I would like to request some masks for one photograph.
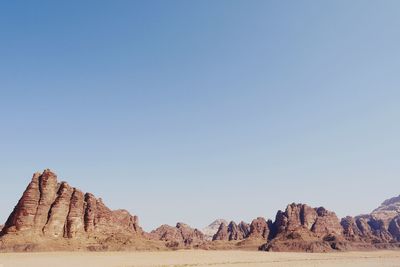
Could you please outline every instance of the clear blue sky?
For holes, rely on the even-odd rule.
[[[303,202],[335,210],[340,216],[355,215],[370,211],[387,198],[400,194],[400,1],[97,1],[1,1],[0,6],[0,183],[0,221],[5,221],[35,171],[51,168],[72,185],[101,197],[112,208],[125,208],[140,217],[141,224],[148,230],[163,223],[174,224],[180,220],[200,228],[218,217],[248,221],[258,216],[272,217],[289,202]]]

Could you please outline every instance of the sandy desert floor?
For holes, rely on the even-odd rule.
[[[68,267],[72,266],[76,267],[81,266],[87,267],[91,266],[100,267],[122,267],[145,266],[175,267],[192,266],[249,266],[253,267],[260,266],[288,267],[319,266],[327,267],[336,266],[346,267],[347,266],[389,267],[400,266],[400,251],[356,252],[319,254],[301,253],[275,253],[240,251],[215,251],[187,250],[186,251],[164,252],[125,252],[83,253],[79,252],[75,253],[8,253],[0,254],[0,267]]]

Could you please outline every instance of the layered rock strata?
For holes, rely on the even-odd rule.
[[[115,236],[123,236],[129,239],[134,239],[142,236],[142,231],[139,225],[138,216],[133,216],[128,212],[124,210],[111,211],[100,199],[89,193],[84,193],[65,182],[58,182],[56,174],[49,170],[46,170],[42,173],[35,173],[21,198],[6,222],[1,233],[2,239],[11,239],[17,235],[20,239],[39,240],[68,240],[79,241],[81,244],[92,239],[102,240]]]

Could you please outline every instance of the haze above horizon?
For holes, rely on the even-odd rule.
[[[29,181],[33,172],[50,168],[71,185],[101,197],[110,208],[125,208],[137,216],[146,230],[181,221],[196,227],[204,227],[217,218],[240,221],[262,216],[273,219],[276,211],[295,201],[325,207],[343,216],[370,212],[386,199],[400,194],[400,140],[400,74],[400,22],[398,1],[155,1],[80,1],[54,2],[10,1],[0,3],[0,115],[2,126],[0,133],[1,189],[0,224],[4,223]]]

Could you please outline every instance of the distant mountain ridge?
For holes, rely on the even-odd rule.
[[[322,207],[313,208],[305,204],[290,203],[284,211],[279,210],[276,214],[274,221],[259,217],[248,223],[243,222],[237,223],[219,219],[213,222],[202,231],[180,222],[175,226],[163,225],[147,234],[139,225],[139,219],[125,210],[110,210],[103,202],[101,198],[96,198],[92,193],[84,193],[65,182],[58,182],[57,175],[48,169],[43,172],[34,174],[31,181],[0,232],[0,251],[4,251],[93,250],[161,250],[190,248],[213,249],[256,249],[268,251],[292,251],[323,252],[368,249],[391,249],[400,248],[400,196],[386,200],[369,214],[339,219],[335,213]]]
[[[392,219],[399,215],[400,213],[400,195],[396,197],[394,197],[384,201],[379,207],[372,211],[371,215],[375,218],[381,219],[387,223]]]

